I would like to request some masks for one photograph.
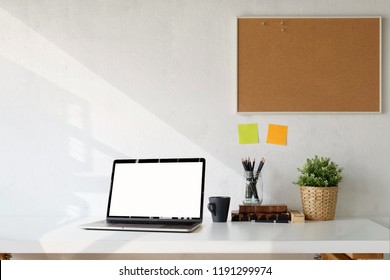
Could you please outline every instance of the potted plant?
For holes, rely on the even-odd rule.
[[[294,184],[299,185],[300,187],[303,211],[307,220],[333,220],[335,214],[338,190],[338,185],[342,178],[341,174],[342,169],[328,157],[320,157],[316,155],[314,158],[308,158],[302,168],[298,168],[300,174]]]

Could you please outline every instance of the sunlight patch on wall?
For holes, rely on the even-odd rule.
[[[71,137],[70,136],[69,143],[70,156],[74,159],[83,163],[84,163],[86,159],[85,144],[81,141],[75,138]]]
[[[80,106],[73,104],[68,106],[68,121],[70,125],[76,128],[81,130],[84,129],[83,116],[82,108]]]

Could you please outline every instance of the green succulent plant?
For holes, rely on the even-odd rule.
[[[329,157],[320,157],[316,155],[315,157],[310,159],[308,158],[302,168],[297,168],[300,174],[296,181],[292,183],[301,186],[328,187],[334,186],[338,186],[338,184],[342,179],[341,173],[343,169],[335,163],[331,161]]]

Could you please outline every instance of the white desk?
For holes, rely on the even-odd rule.
[[[46,254],[50,253],[65,254],[94,254],[98,253],[109,254],[123,253],[140,254],[203,254],[212,253],[216,254],[291,253],[350,253],[390,253],[390,230],[368,219],[338,219],[333,221],[278,224],[256,223],[247,222],[205,223],[193,233],[122,232],[106,231],[90,231],[79,229],[78,225],[97,220],[93,218],[69,221],[63,221],[53,218],[0,218],[1,225],[0,234],[0,253],[7,253]]]

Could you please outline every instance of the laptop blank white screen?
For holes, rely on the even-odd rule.
[[[202,171],[202,162],[168,162],[166,163],[117,163],[115,167],[115,173],[113,179],[109,216],[155,217],[164,218],[200,218],[201,213]]]

